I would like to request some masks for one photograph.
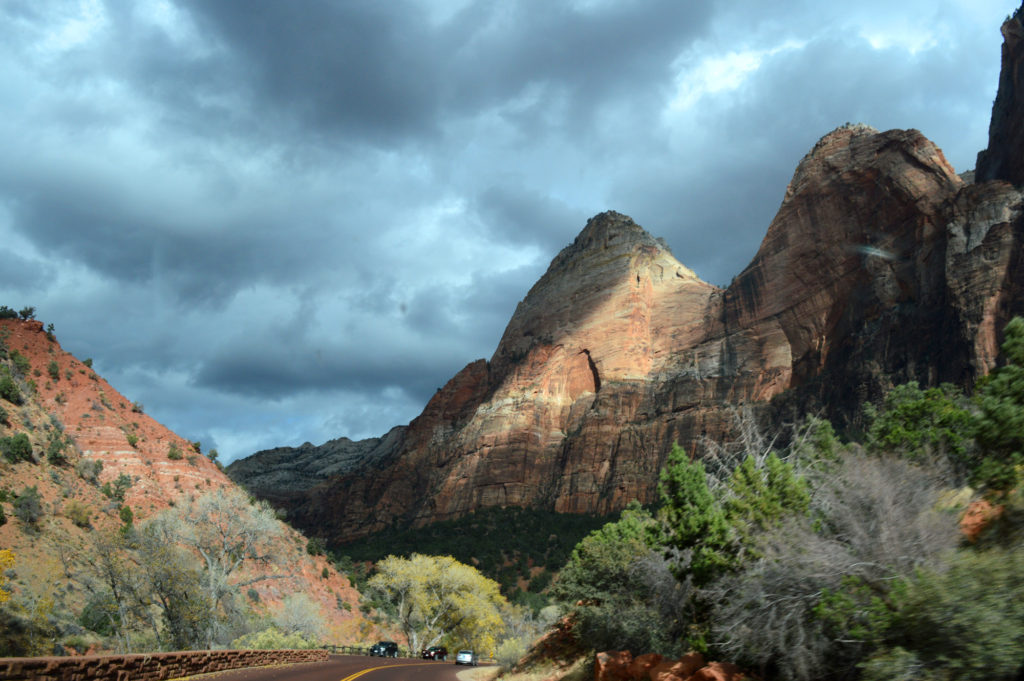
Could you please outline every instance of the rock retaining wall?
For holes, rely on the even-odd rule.
[[[328,653],[324,650],[222,650],[218,651],[190,651],[112,656],[42,657],[24,658],[0,658],[0,681],[154,681],[239,668],[292,663],[327,661]]]

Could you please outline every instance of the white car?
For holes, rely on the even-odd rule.
[[[475,666],[477,665],[477,655],[471,650],[460,650],[457,654],[455,662],[456,665],[465,664]]]

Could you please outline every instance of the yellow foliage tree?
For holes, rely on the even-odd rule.
[[[7,570],[14,567],[15,563],[15,554],[6,548],[0,551],[0,605],[10,599],[11,593],[6,587],[8,579],[4,573]]]
[[[474,568],[459,562],[449,556],[430,556],[414,554],[409,559],[389,556],[377,564],[378,573],[369,580],[369,588],[387,604],[386,608],[403,631],[413,651],[446,641],[452,646],[473,648],[486,657],[494,654],[497,637],[505,627],[500,613],[508,606],[496,582],[487,578]]]

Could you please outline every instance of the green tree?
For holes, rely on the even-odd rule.
[[[664,545],[682,552],[692,552],[687,571],[697,586],[705,584],[732,565],[728,552],[730,544],[730,530],[725,512],[708,487],[704,466],[700,461],[691,461],[682,448],[675,443],[660,475],[659,492],[662,503],[661,514],[665,522]]]
[[[503,627],[501,612],[507,605],[497,583],[483,576],[473,567],[460,563],[450,556],[431,556],[413,554],[409,559],[389,556],[377,564],[378,572],[368,582],[369,588],[391,613],[413,650],[434,645],[447,636],[453,637],[486,654],[496,651],[497,637]]]
[[[756,548],[757,541],[763,533],[774,527],[787,516],[805,514],[810,504],[810,494],[807,482],[796,473],[792,465],[783,461],[773,452],[763,459],[763,464],[759,466],[754,456],[747,457],[734,471],[729,481],[723,507],[726,519],[736,543],[734,551],[738,560],[760,557]]]
[[[59,381],[60,375],[59,366],[55,360],[50,360],[47,366],[48,373],[52,380]]]
[[[958,387],[948,383],[922,390],[916,381],[894,387],[887,393],[880,409],[869,404],[864,407],[869,424],[867,445],[870,451],[900,455],[914,461],[923,462],[934,456],[944,456],[963,467],[973,445],[974,419],[967,407],[967,401]]]
[[[586,537],[574,548],[567,564],[562,568],[552,589],[553,595],[566,602],[587,601],[599,602],[616,600],[628,583],[630,568],[636,559],[649,553],[655,546],[655,530],[657,526],[652,516],[634,501],[622,511],[619,520],[607,524]]]
[[[690,619],[689,592],[685,585],[675,578],[656,544],[658,522],[634,500],[622,513],[619,519],[594,531],[578,543],[551,589],[552,594],[573,611],[573,629],[579,640],[596,649],[628,649],[637,654],[654,651],[666,654],[686,652],[679,648],[684,630]]]
[[[1007,490],[1016,486],[1019,480],[1019,467],[1024,465],[1024,319],[1016,317],[1007,324],[1004,330],[1004,342],[1001,349],[1007,363],[995,371],[983,381],[977,395],[977,402],[980,412],[977,418],[977,439],[982,451],[974,469],[973,482],[996,490]]]
[[[103,483],[100,490],[105,496],[119,503],[123,503],[127,493],[133,484],[132,477],[122,472],[113,482],[109,481]]]

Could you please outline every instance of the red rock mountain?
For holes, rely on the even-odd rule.
[[[143,412],[145,408],[120,394],[86,363],[63,350],[52,333],[45,332],[41,321],[0,318],[0,365],[19,383],[20,405],[0,396],[0,438],[26,434],[32,448],[31,460],[13,463],[0,456],[0,507],[7,522],[0,522],[0,546],[16,554],[15,596],[20,599],[53,598],[58,610],[80,611],[82,592],[70,583],[58,557],[62,550],[74,554],[89,550],[89,536],[93,529],[120,526],[117,505],[101,492],[101,485],[126,474],[132,481],[124,500],[139,522],[187,497],[236,487],[212,460],[196,451],[191,444]],[[275,550],[281,565],[287,565],[290,578],[256,582],[252,585],[264,606],[276,607],[287,594],[303,591],[318,605],[328,625],[327,637],[337,643],[361,640],[360,628],[368,624],[355,607],[360,597],[345,576],[333,569],[325,558],[307,555],[305,537],[282,523],[282,538]],[[33,485],[41,495],[44,514],[37,531],[28,531],[14,512],[13,496]],[[62,462],[55,462],[46,455],[50,441],[63,436],[69,439]],[[97,477],[92,472],[97,461],[101,466]],[[350,610],[339,608],[339,600],[349,604]]]
[[[1017,102],[1021,25],[1015,16],[1005,26],[1004,64],[989,149],[981,154],[978,183],[960,178],[936,146],[915,130],[878,131],[863,125],[844,126],[823,137],[799,165],[753,262],[724,290],[702,281],[630,218],[610,211],[592,218],[573,243],[563,249],[517,308],[492,358],[470,363],[441,389],[415,421],[379,440],[271,450],[231,465],[229,473],[253,492],[287,508],[291,519],[309,532],[338,542],[353,539],[395,523],[421,524],[456,517],[481,507],[526,506],[565,512],[611,512],[635,498],[645,502],[654,499],[657,474],[673,441],[699,453],[704,438],[729,439],[731,407],[746,403],[789,415],[817,408],[841,422],[851,418],[863,401],[878,398],[890,386],[913,379],[929,385],[948,380],[967,386],[994,366],[1001,328],[1011,315],[1024,312],[1021,205],[1024,113]]]

